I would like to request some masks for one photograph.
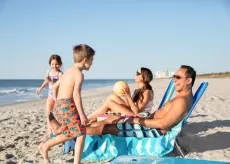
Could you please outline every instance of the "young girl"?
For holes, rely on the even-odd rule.
[[[147,68],[141,67],[136,73],[135,81],[139,89],[135,89],[132,95],[132,96],[126,93],[124,94],[125,100],[121,99],[121,98],[114,94],[111,95],[102,106],[102,107],[97,110],[90,115],[89,114],[88,120],[92,120],[96,119],[99,114],[102,114],[108,112],[108,111],[117,112],[121,113],[122,115],[137,116],[141,117],[145,116],[143,115],[138,114],[143,111],[145,115],[148,115],[153,111],[151,111],[153,106],[153,98],[154,96],[152,88],[150,84],[148,84],[152,81],[153,77],[151,70]]]
[[[49,120],[49,115],[52,110],[53,110],[54,106],[55,100],[53,96],[53,94],[52,87],[55,82],[59,80],[63,73],[60,69],[62,65],[62,61],[60,56],[55,54],[53,55],[51,55],[49,60],[49,64],[51,67],[51,69],[47,71],[44,81],[40,88],[36,90],[36,93],[39,95],[42,89],[45,88],[46,85],[49,84],[49,88],[47,101],[46,106],[46,113],[47,121],[48,131],[48,135],[51,135],[52,133],[52,131]]]

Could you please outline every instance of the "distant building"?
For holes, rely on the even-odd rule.
[[[170,77],[170,70],[166,70],[165,72],[165,76],[168,77]]]
[[[169,78],[173,76],[174,74],[174,72],[170,70],[163,70],[161,71],[156,71],[155,74],[155,78]]]

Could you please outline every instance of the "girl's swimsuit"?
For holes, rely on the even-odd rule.
[[[51,77],[50,72],[53,70],[51,69],[48,73],[48,77],[50,78],[52,82],[49,83],[49,85],[48,96],[54,100],[55,101],[54,97],[53,96],[53,92],[52,88],[53,86],[52,81],[54,83],[59,80],[59,76],[58,76],[60,72],[63,72],[59,70],[57,74],[58,75],[52,76]]]

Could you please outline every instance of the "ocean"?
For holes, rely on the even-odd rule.
[[[28,101],[37,100],[44,98],[46,98],[48,94],[48,86],[41,91],[40,95],[36,95],[36,89],[40,87],[42,84],[44,80],[0,80],[0,105],[13,104],[19,102],[24,102]],[[103,79],[93,80],[86,79],[83,83],[82,90],[97,88],[108,86],[113,86],[115,82],[122,80],[127,82],[128,83],[132,83],[136,82],[132,79]]]

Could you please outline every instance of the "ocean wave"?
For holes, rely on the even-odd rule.
[[[30,100],[14,100],[17,102],[25,102]]]
[[[12,88],[14,89],[10,89],[0,90],[0,96],[13,95],[19,95],[28,94],[26,95],[36,94],[36,88]]]

